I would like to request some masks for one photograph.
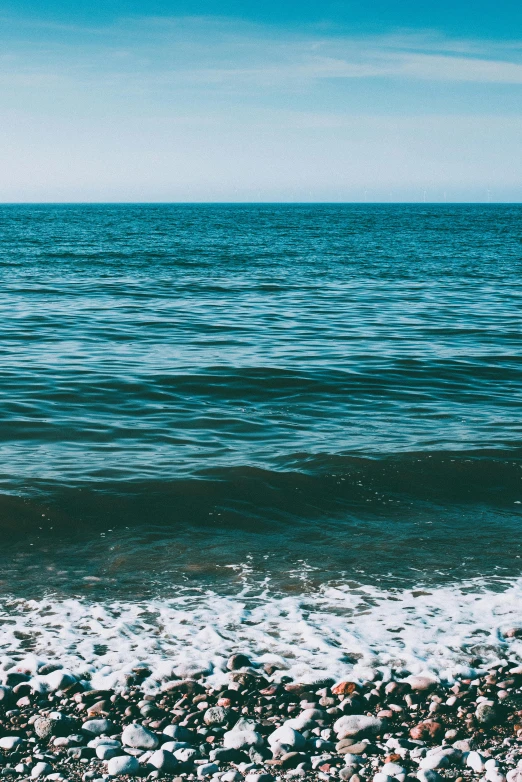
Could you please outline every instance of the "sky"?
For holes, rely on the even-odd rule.
[[[0,4],[0,202],[353,201],[504,201],[522,201],[522,3],[509,0],[438,0],[352,0],[262,0],[179,0],[104,0],[103,4],[84,0],[9,0]]]

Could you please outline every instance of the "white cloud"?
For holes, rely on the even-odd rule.
[[[299,33],[220,18],[151,18],[127,19],[106,28],[71,28],[43,23],[45,31],[44,41],[38,41],[39,26],[26,31],[21,39],[12,36],[4,41],[0,69],[0,78],[4,82],[44,71],[49,75],[65,72],[69,80],[87,81],[92,78],[123,79],[129,84],[197,84],[201,85],[290,87],[327,79],[401,79],[411,81],[473,82],[487,84],[522,84],[522,42],[451,39],[430,31],[405,31],[379,36],[322,35],[308,31]]]

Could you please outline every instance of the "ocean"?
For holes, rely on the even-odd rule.
[[[0,653],[19,659],[29,654],[87,667],[95,678],[122,671],[143,659],[211,673],[231,651],[244,650],[258,660],[276,660],[285,674],[302,679],[382,668],[451,676],[507,655],[521,656],[522,640],[504,638],[505,629],[521,623],[522,399],[522,205],[284,204],[0,205]]]

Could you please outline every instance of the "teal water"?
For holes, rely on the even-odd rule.
[[[208,585],[227,594],[237,588],[238,572],[288,591],[313,590],[331,580],[388,585],[439,584],[472,578],[519,577],[522,486],[522,206],[512,205],[0,205],[0,560],[4,594],[33,596],[45,593],[129,597],[176,593],[180,584]]]

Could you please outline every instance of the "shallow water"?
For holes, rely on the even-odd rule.
[[[380,596],[426,587],[441,596],[469,591],[516,594],[521,573],[522,445],[522,207],[514,205],[142,205],[10,206],[0,206],[0,466],[1,586],[6,616],[15,614],[10,598],[88,601],[84,605],[115,603],[135,608],[140,601],[162,601],[194,622],[194,608],[177,602],[188,588],[202,605],[223,605],[249,589],[269,612],[284,598],[319,607],[325,632],[336,611],[324,605],[324,589],[340,589],[345,601],[360,588],[378,589]],[[376,632],[372,648],[389,646],[389,631]]]

